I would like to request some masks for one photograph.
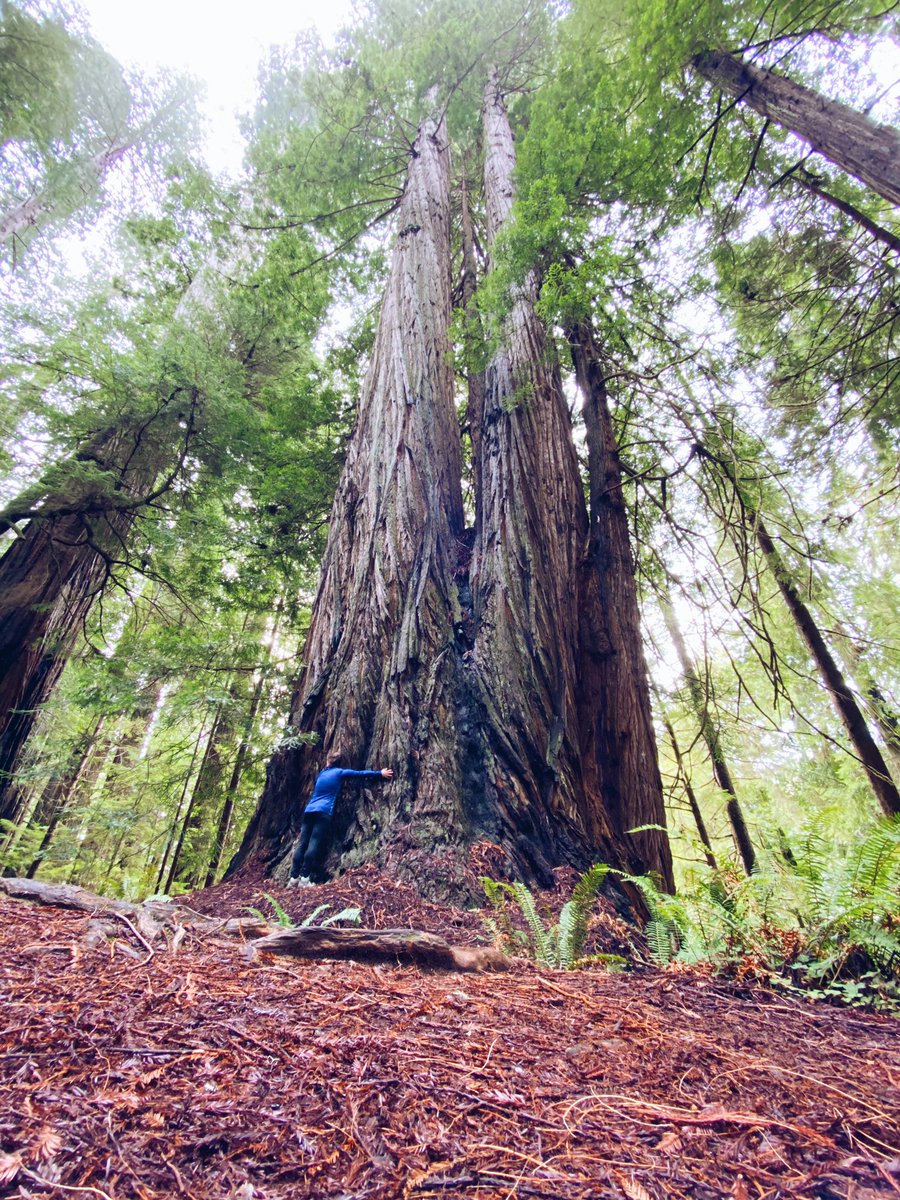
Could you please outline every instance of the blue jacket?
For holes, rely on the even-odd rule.
[[[304,811],[306,814],[321,813],[328,816],[332,815],[337,797],[344,779],[382,779],[381,771],[360,771],[334,767],[323,769],[317,778],[312,796]]]

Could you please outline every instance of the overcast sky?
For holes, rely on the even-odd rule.
[[[209,94],[205,109],[210,125],[206,154],[212,170],[239,171],[242,149],[234,113],[248,109],[254,100],[257,66],[272,45],[292,42],[298,31],[315,26],[327,39],[349,15],[350,0],[249,0],[156,0],[151,4],[122,0],[82,0],[96,39],[122,63],[150,69],[166,66],[192,74],[206,85]]]

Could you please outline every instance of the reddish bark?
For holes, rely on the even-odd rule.
[[[671,863],[663,836],[626,837],[633,824],[664,821],[656,762],[644,762],[652,783],[634,795],[614,794],[615,769],[600,761],[611,749],[597,735],[596,707],[606,699],[596,684],[600,660],[584,642],[602,625],[599,593],[589,552],[588,514],[560,380],[534,307],[536,279],[520,289],[471,411],[478,508],[470,568],[463,544],[459,434],[447,355],[450,301],[448,168],[445,129],[426,122],[415,143],[374,354],[331,519],[331,532],[292,715],[294,731],[319,735],[319,748],[287,747],[273,757],[262,799],[229,874],[250,856],[283,859],[325,755],[338,748],[352,766],[394,767],[394,783],[347,799],[336,808],[334,867],[373,860],[435,895],[464,886],[462,846],[485,838],[502,848],[511,874],[545,884],[554,865],[586,866],[596,858],[637,871],[653,869],[671,886]],[[495,87],[485,103],[485,189],[491,242],[511,211],[514,152],[508,117]],[[624,757],[621,726],[615,752]]]
[[[93,603],[105,585],[113,562],[121,561],[135,511],[165,492],[173,476],[159,482],[161,464],[172,461],[173,447],[182,438],[185,448],[194,423],[197,394],[186,404],[178,402],[179,388],[145,421],[105,429],[77,454],[76,463],[96,465],[103,481],[76,482],[66,494],[48,493],[40,503],[10,504],[0,518],[0,529],[8,530],[25,521],[25,528],[0,559],[0,817],[10,816],[15,806],[14,773],[41,706],[48,700]]]
[[[582,393],[588,455],[590,514],[590,543],[585,575],[585,599],[579,604],[582,620],[582,688],[589,700],[584,706],[585,733],[598,764],[603,799],[615,828],[623,831],[640,826],[665,824],[665,808],[640,622],[640,614],[618,448],[610,409],[602,356],[589,321],[582,321],[568,331],[579,389]],[[666,886],[673,887],[672,863],[667,834],[649,829],[628,839],[639,869],[654,869]]]
[[[457,730],[458,663],[454,629],[460,618],[454,583],[458,539],[463,532],[460,443],[449,354],[450,284],[449,148],[445,125],[426,121],[416,138],[399,212],[398,231],[372,359],[360,400],[359,414],[331,515],[330,534],[290,722],[298,732],[318,734],[319,748],[289,747],[273,755],[263,796],[231,871],[252,852],[268,859],[284,854],[325,754],[340,749],[351,766],[393,767],[395,780],[375,794],[357,792],[335,811],[337,839],[345,865],[368,858],[401,863],[414,849],[434,850],[466,839],[468,829]]]

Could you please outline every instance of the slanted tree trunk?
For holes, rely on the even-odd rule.
[[[736,845],[740,854],[746,873],[750,876],[756,864],[756,856],[740,803],[737,797],[718,729],[710,713],[707,693],[689,653],[671,604],[667,598],[661,598],[661,608],[665,622],[680,662],[691,703],[700,724],[701,733],[708,749],[716,782],[726,797],[726,809]]]
[[[872,236],[896,252],[900,253],[900,238],[874,221],[855,206],[830,192],[822,186],[822,181],[817,176],[801,167],[797,167],[786,176],[787,180],[795,181],[802,188],[815,195],[862,227]]]
[[[863,114],[839,102],[828,99],[815,91],[771,70],[760,69],[728,52],[716,50],[699,53],[691,61],[695,70],[714,85],[801,138],[833,163],[895,205],[900,204],[900,134],[890,127],[878,124]]]
[[[15,521],[26,521],[25,529],[0,558],[0,817],[7,817],[15,806],[14,775],[41,706],[47,701],[69,657],[93,603],[106,584],[112,561],[121,560],[135,510],[166,487],[155,483],[162,465],[173,457],[173,439],[190,436],[197,399],[178,401],[178,391],[160,403],[157,414],[138,425],[106,429],[78,454],[76,462],[93,463],[109,482],[75,484],[75,495],[47,494],[40,504],[9,505],[2,515],[1,529],[15,528]],[[181,433],[177,423],[186,414],[187,435]]]
[[[49,697],[70,654],[90,607],[105,582],[105,560],[96,548],[92,530],[80,517],[70,516],[61,519],[31,522],[24,536],[14,543],[0,561],[0,816],[10,815],[15,801],[14,778],[19,759],[42,706]],[[118,535],[123,534],[127,518],[117,517],[111,523]]]
[[[353,767],[393,767],[394,783],[343,798],[335,813],[336,845],[345,866],[368,859],[394,865],[409,878],[422,876],[421,859],[466,840],[471,822],[465,806],[478,800],[463,784],[457,728],[460,677],[454,627],[461,619],[454,581],[458,539],[463,531],[460,441],[449,356],[450,278],[449,148],[445,124],[428,120],[417,133],[399,212],[398,230],[372,358],[360,399],[358,417],[331,515],[330,534],[304,655],[305,665],[292,703],[291,724],[296,731],[319,735],[316,748],[293,744],[278,750],[269,765],[266,787],[231,871],[252,853],[271,861],[287,853],[317,773],[328,753],[339,750]]]
[[[49,783],[31,817],[30,824],[36,826],[47,826],[35,858],[29,867],[26,874],[29,879],[35,876],[48,850],[60,822],[69,810],[75,792],[82,780],[89,776],[89,770],[92,765],[98,775],[102,758],[97,752],[99,738],[105,721],[105,716],[101,715],[86,735],[72,769]]]
[[[180,839],[180,833],[183,827],[182,814],[189,789],[194,778],[194,769],[206,734],[208,713],[204,717],[195,739],[191,758],[178,801],[167,833],[154,888],[154,894],[162,890],[171,853]]]
[[[698,834],[700,841],[704,848],[704,856],[708,865],[715,870],[718,866],[701,808],[692,784],[690,771],[678,742],[675,730],[663,706],[663,701],[655,685],[651,685],[657,701],[657,707],[675,759],[678,780],[680,779]]]
[[[779,589],[819,671],[822,681],[847,732],[854,751],[885,814],[889,816],[900,814],[900,794],[883,755],[869,728],[865,716],[808,606],[804,601],[789,568],[784,563],[759,513],[747,508],[748,515],[753,522],[758,543],[774,576]]]
[[[77,208],[79,197],[86,198],[95,191],[105,175],[133,147],[134,139],[127,139],[113,144],[81,163],[72,163],[64,176],[66,187],[50,187],[4,213],[0,214],[0,243],[21,235],[38,224],[41,218],[56,211],[61,205],[66,209]]]
[[[203,865],[194,854],[190,863],[186,865],[182,859],[186,849],[196,851],[195,839],[209,813],[209,809],[221,784],[224,772],[223,743],[230,739],[233,729],[227,705],[223,702],[216,707],[197,775],[172,858],[164,891],[169,892],[176,881],[192,886],[196,884]]]
[[[589,320],[582,320],[567,331],[583,405],[588,455],[590,535],[586,585],[587,602],[580,601],[582,620],[582,690],[595,701],[586,706],[604,801],[616,828],[620,830],[664,822],[664,801],[640,623],[640,615],[617,441],[609,404],[603,360]],[[671,856],[666,833],[649,830],[633,836],[644,864],[653,864],[661,877],[671,883]]]

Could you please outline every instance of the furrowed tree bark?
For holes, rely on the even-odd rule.
[[[317,773],[329,752],[340,751],[352,767],[393,767],[394,783],[345,796],[335,810],[335,856],[344,867],[372,859],[423,885],[422,858],[429,859],[428,879],[439,889],[443,852],[470,838],[469,795],[462,785],[456,711],[461,687],[455,629],[460,617],[454,578],[459,538],[463,531],[460,440],[449,356],[450,282],[449,148],[445,124],[425,121],[415,140],[399,213],[397,235],[372,358],[360,399],[358,418],[331,515],[329,539],[291,716],[294,731],[318,735],[319,746],[286,745],[270,760],[265,791],[229,873],[252,853],[270,861],[282,858],[289,849]]]
[[[620,770],[623,745],[604,744],[598,733],[598,709],[609,701],[601,682],[604,620],[591,550],[588,514],[560,378],[535,309],[538,281],[533,272],[516,292],[502,330],[501,345],[486,370],[478,471],[480,508],[471,569],[471,593],[475,635],[471,665],[482,702],[483,756],[489,826],[494,840],[511,847],[519,872],[540,880],[549,866],[564,861],[580,866],[597,857],[637,872],[656,870],[666,887],[673,883],[667,842],[658,835],[628,837],[626,831],[639,822],[665,823],[656,759],[645,764],[652,776],[649,788],[635,777],[636,793],[624,795]],[[484,104],[485,194],[489,246],[493,245],[513,206],[515,153],[511,127],[496,79],[489,81]],[[655,776],[657,788],[653,802],[641,807]]]
[[[68,517],[48,522],[33,520],[24,536],[12,545],[0,561],[0,817],[9,815],[15,801],[14,778],[19,759],[42,706],[49,697],[70,654],[85,619],[105,580],[105,559],[95,548],[95,534],[80,517]],[[116,536],[124,536],[130,518],[119,515],[111,521]]]
[[[815,91],[773,71],[760,69],[727,51],[703,51],[690,61],[693,68],[714,85],[801,138],[830,161],[895,205],[900,204],[900,134],[892,128],[876,123],[863,114],[839,102],[827,99]]]
[[[468,333],[472,333],[478,341],[482,340],[481,320],[474,302],[478,279],[474,232],[469,201],[468,179],[464,173],[461,186],[462,280],[462,305],[465,313]],[[476,465],[482,458],[481,442],[484,413],[484,373],[469,362],[467,366],[467,413],[473,461]],[[473,482],[476,522],[480,520],[482,509],[480,488],[481,484],[481,471],[474,469]]]
[[[717,727],[710,714],[707,694],[688,651],[673,609],[667,598],[661,597],[660,602],[664,619],[677,653],[693,708],[700,724],[701,733],[709,752],[716,782],[726,797],[726,809],[733,835],[747,875],[751,874],[756,865],[756,856],[740,803],[737,797]]]
[[[654,870],[671,885],[668,851],[644,855],[646,843],[626,836],[625,805],[613,824],[606,807],[594,727],[597,693],[581,661],[585,625],[581,606],[600,603],[597,588],[588,586],[589,521],[566,405],[534,307],[535,279],[517,296],[472,413],[482,417],[473,431],[478,506],[470,567],[462,521],[460,440],[447,353],[450,306],[449,206],[446,132],[427,122],[417,137],[400,212],[400,225],[370,370],[331,519],[331,532],[290,724],[298,737],[273,756],[263,796],[229,874],[251,856],[283,862],[323,758],[337,749],[352,766],[394,767],[395,783],[348,796],[336,808],[332,869],[372,860],[434,896],[469,891],[463,849],[485,838],[503,849],[507,871],[531,883],[548,884],[552,866],[583,867],[600,858],[633,871]],[[489,238],[494,238],[512,207],[513,135],[495,85],[484,107]],[[315,751],[297,744],[307,732],[319,735]],[[649,819],[663,822],[661,807]]]
[[[586,586],[589,602],[581,601],[583,690],[597,699],[587,709],[593,753],[598,760],[603,798],[615,827],[621,830],[652,824],[664,824],[664,801],[640,622],[640,614],[618,448],[610,408],[603,361],[590,321],[585,319],[567,330],[578,385],[582,395],[588,457],[590,536]],[[632,836],[642,863],[650,864],[667,886],[673,887],[671,853],[666,832],[649,830]]]
[[[110,560],[121,559],[135,511],[150,493],[162,464],[171,458],[173,413],[177,393],[161,403],[158,414],[137,426],[106,429],[78,454],[78,460],[96,464],[107,477],[104,484],[77,485],[75,496],[47,494],[41,506],[27,505],[20,514],[12,505],[7,511],[6,529],[17,519],[27,519],[24,531],[0,557],[0,817],[7,817],[15,804],[14,776],[23,749],[42,705],[48,700],[94,602],[108,580]],[[196,396],[189,406],[193,413]]]

